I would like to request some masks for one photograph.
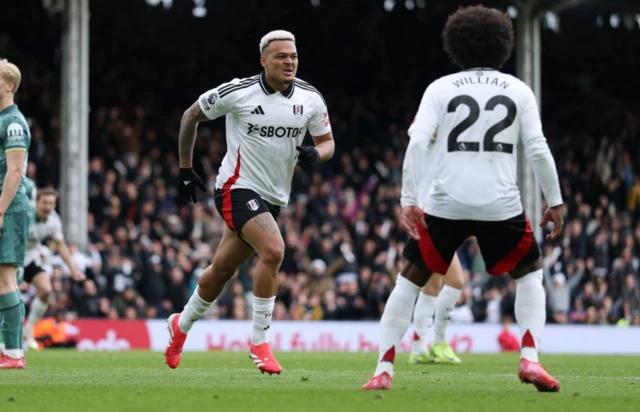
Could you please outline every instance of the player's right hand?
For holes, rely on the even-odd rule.
[[[317,164],[320,160],[320,156],[318,151],[315,147],[311,146],[296,146],[296,150],[299,152],[298,157],[298,164],[301,168],[306,169],[310,168]]]
[[[418,230],[418,225],[420,225],[425,229],[427,229],[427,225],[422,210],[417,206],[404,206],[402,212],[402,220],[405,228],[409,233],[415,240],[420,240],[420,236]]]
[[[549,222],[553,222],[553,229],[551,233],[546,235],[546,239],[549,241],[553,240],[557,238],[562,234],[563,226],[562,205],[558,205],[558,206],[547,208],[544,214],[543,219],[540,224],[540,228],[546,226]]]
[[[181,196],[188,200],[190,202],[197,203],[196,192],[196,187],[200,188],[202,191],[207,192],[207,188],[202,181],[198,175],[194,172],[192,168],[180,168],[178,190]]]

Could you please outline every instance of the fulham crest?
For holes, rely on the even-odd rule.
[[[259,209],[259,204],[256,199],[252,199],[246,203],[249,209],[253,211],[255,211]]]
[[[303,112],[303,106],[301,105],[293,105],[293,112],[296,117],[298,117],[302,116]]]

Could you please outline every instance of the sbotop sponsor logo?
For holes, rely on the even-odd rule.
[[[294,127],[270,126],[260,126],[256,124],[248,123],[247,135],[257,135],[261,137],[274,138],[272,137],[281,138],[296,138],[304,134],[305,127],[298,128]]]

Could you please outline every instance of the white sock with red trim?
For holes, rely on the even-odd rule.
[[[414,305],[420,291],[420,287],[414,284],[399,274],[397,278],[395,287],[390,295],[380,322],[379,362],[373,376],[386,372],[392,377],[393,375],[393,364],[395,360],[396,348],[409,328]]]
[[[518,325],[520,329],[522,339],[521,346],[521,357],[532,362],[538,362],[538,349],[542,335],[546,319],[546,297],[542,283],[543,277],[542,268],[516,280],[517,288],[515,302],[515,314]]]
[[[435,332],[434,343],[438,344],[446,342],[446,330],[450,320],[451,312],[455,306],[457,300],[463,290],[446,285],[444,285],[437,298],[435,304],[435,319],[434,326]]]
[[[421,292],[415,305],[413,314],[414,322],[414,338],[411,352],[415,355],[423,355],[427,350],[427,336],[432,322],[435,309],[435,305],[437,297],[428,295],[423,292]],[[436,274],[431,276],[437,276]]]

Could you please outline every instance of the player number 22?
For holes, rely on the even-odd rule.
[[[468,151],[479,152],[480,142],[471,142],[457,141],[459,135],[474,124],[480,118],[480,107],[477,101],[469,95],[462,95],[454,98],[450,101],[447,109],[449,113],[455,112],[460,105],[466,105],[470,110],[469,115],[455,127],[451,131],[448,137],[448,152],[463,151]],[[490,111],[494,110],[496,106],[501,105],[505,106],[507,110],[507,114],[505,118],[488,129],[484,135],[483,144],[483,151],[488,152],[492,152],[513,153],[513,144],[508,143],[494,142],[495,136],[513,124],[517,113],[516,105],[509,97],[502,95],[498,95],[491,98],[485,106],[484,110]]]

